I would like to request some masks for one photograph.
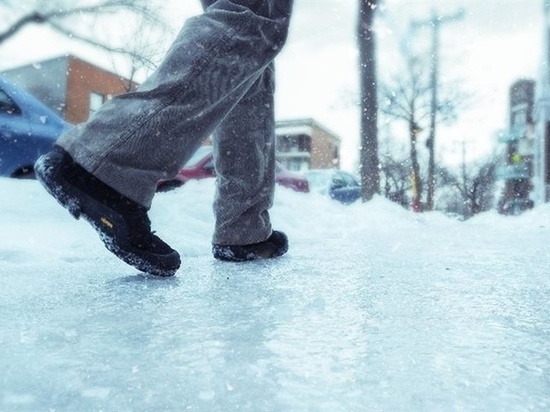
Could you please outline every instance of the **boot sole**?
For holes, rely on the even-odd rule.
[[[84,218],[96,231],[105,247],[112,253],[126,263],[145,273],[165,277],[173,276],[179,267],[179,259],[171,255],[166,256],[167,258],[177,260],[178,264],[173,268],[167,269],[156,266],[142,256],[145,252],[134,247],[127,240],[127,226],[123,219],[117,213],[76,188],[65,180],[61,175],[55,165],[47,165],[45,158],[40,158],[35,165],[35,172],[37,180],[41,183],[49,194],[53,197],[76,219]],[[116,226],[117,231],[113,230]]]
[[[212,250],[214,258],[221,261],[234,262],[245,262],[249,261],[270,259],[279,257],[285,254],[288,250],[288,240],[285,234],[275,231],[279,234],[277,236],[282,237],[284,243],[277,245],[269,240],[252,245],[244,246],[218,245],[214,245]]]

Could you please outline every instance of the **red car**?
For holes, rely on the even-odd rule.
[[[213,161],[213,151],[212,146],[201,146],[172,180],[163,180],[158,183],[157,191],[165,191],[173,189],[182,185],[187,181],[193,179],[197,179],[211,178],[216,176]],[[275,181],[282,186],[292,189],[299,192],[309,192],[309,183],[305,176],[299,173],[289,171],[277,161],[275,173]]]

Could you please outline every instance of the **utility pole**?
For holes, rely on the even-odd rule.
[[[464,15],[464,10],[460,10],[451,15],[443,16],[437,14],[432,9],[432,17],[427,20],[413,22],[413,26],[422,26],[429,25],[432,29],[431,71],[430,81],[431,95],[430,120],[429,137],[427,141],[427,146],[429,150],[428,181],[426,210],[433,210],[434,204],[435,182],[435,145],[436,125],[438,106],[438,88],[439,66],[439,46],[440,29],[442,24],[462,19]]]
[[[464,139],[463,139],[461,143],[462,149],[462,171],[463,185],[466,191],[467,184],[467,180],[466,163],[466,143]]]
[[[360,66],[361,119],[361,148],[360,153],[361,169],[362,201],[367,202],[380,191],[379,174],[378,139],[377,113],[378,109],[377,94],[376,59],[376,50],[375,33],[373,29],[373,24],[378,0],[360,0],[359,20],[357,30],[359,46]]]

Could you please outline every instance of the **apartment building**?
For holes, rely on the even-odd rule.
[[[57,112],[67,121],[74,124],[85,122],[93,112],[97,110],[105,101],[116,95],[137,89],[138,84],[121,76],[103,69],[95,65],[71,55],[67,55],[31,64],[5,71],[3,75],[14,83],[27,90],[48,106]]]
[[[293,171],[302,171],[310,169],[326,169],[333,168],[338,169],[340,166],[340,152],[341,140],[339,136],[329,130],[318,122],[310,118],[301,119],[278,121],[276,124],[276,152],[277,160],[289,169]]]
[[[499,135],[499,141],[506,144],[504,163],[499,170],[499,177],[504,180],[504,189],[500,203],[500,212],[514,214],[533,206],[533,202],[530,197],[532,188],[532,180],[534,176],[535,139],[534,130],[534,122],[535,80],[522,79],[513,83],[509,92],[509,122],[507,130]]]
[[[536,202],[546,202],[550,201],[550,0],[544,0],[543,4],[544,20],[545,22],[543,30],[543,49],[540,75],[537,88],[535,112],[535,139],[534,176],[533,181]]]

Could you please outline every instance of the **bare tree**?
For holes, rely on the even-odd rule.
[[[360,154],[362,191],[363,202],[370,200],[379,190],[379,170],[377,126],[378,114],[376,64],[375,54],[376,46],[373,25],[377,0],[360,0],[358,32],[360,68],[361,140],[361,150]]]
[[[489,210],[493,207],[495,195],[496,170],[498,162],[495,156],[488,160],[479,164],[470,166],[463,164],[461,177],[457,179],[455,185],[462,197],[463,203],[466,207],[463,214],[466,219],[480,213]]]
[[[463,144],[463,158],[461,166],[453,171],[446,169],[442,170],[439,168],[436,173],[440,193],[437,198],[436,209],[458,216],[462,219],[467,219],[479,213],[493,209],[496,205],[496,191],[497,181],[496,172],[499,162],[499,156],[495,153],[491,154],[486,159],[467,163],[464,156],[465,152]]]
[[[410,176],[412,191],[411,207],[415,211],[421,211],[422,197],[422,186],[420,168],[418,157],[418,136],[423,129],[430,113],[430,89],[425,66],[421,60],[413,56],[408,56],[406,72],[394,78],[394,81],[389,85],[385,85],[381,88],[382,97],[381,112],[393,119],[405,121],[407,125],[410,147]]]
[[[409,177],[410,175],[410,159],[395,160],[390,154],[381,155],[380,172],[382,196],[408,209],[411,202],[410,194],[412,187]]]
[[[381,96],[380,113],[392,120],[399,120],[406,123],[410,148],[410,175],[412,190],[411,208],[416,211],[422,211],[425,203],[422,198],[426,184],[424,183],[422,178],[419,140],[424,130],[431,130],[430,124],[433,119],[432,112],[433,108],[431,84],[428,58],[420,54],[412,55],[404,53],[405,69],[381,87]],[[438,122],[451,122],[455,120],[457,111],[467,98],[458,85],[450,83],[441,88],[440,97],[435,108],[438,114]],[[426,148],[430,149],[430,143],[429,138],[426,142]]]
[[[141,19],[149,25],[166,29],[167,25],[159,14],[151,6],[151,1],[145,0],[51,0],[47,1],[35,0],[20,1],[14,0],[0,0],[0,11],[4,11],[3,22],[0,26],[0,45],[8,41],[24,28],[30,25],[46,25],[55,31],[70,38],[104,50],[110,52],[128,56],[143,62],[146,57],[134,49],[115,44],[111,35],[104,30],[107,24],[98,24],[98,19],[107,21],[117,15],[116,27],[120,28],[120,16],[124,17],[123,21],[127,24],[128,19]]]
[[[133,90],[136,83],[140,79],[147,78],[156,68],[164,56],[166,48],[166,39],[172,37],[166,35],[171,29],[164,26],[152,25],[148,22],[147,16],[136,16],[135,25],[128,28],[128,34],[124,37],[128,40],[123,48],[129,52],[125,54],[124,53],[121,60],[119,55],[111,53],[111,61],[115,72],[120,73],[125,73],[123,77],[130,81],[126,81],[121,77],[124,86],[128,92]]]

